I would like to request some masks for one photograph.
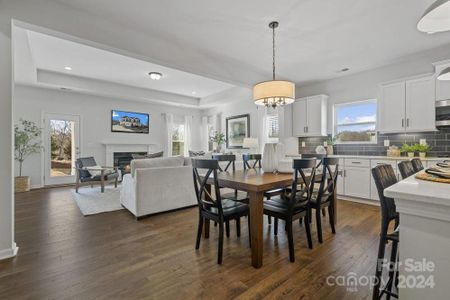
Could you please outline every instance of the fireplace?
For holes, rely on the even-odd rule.
[[[129,167],[130,163],[133,158],[132,155],[135,154],[144,155],[148,153],[146,152],[114,152],[113,155],[113,161],[114,167],[118,167],[120,171],[121,169],[122,174],[130,172],[129,171]]]

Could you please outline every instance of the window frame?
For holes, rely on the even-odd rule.
[[[371,98],[367,99],[340,103],[335,103],[333,106],[333,130],[332,135],[335,140],[337,145],[373,144],[377,144],[378,140],[378,100],[375,98]],[[364,103],[365,102],[370,102],[375,104],[376,110],[375,122],[362,122],[343,124],[337,125],[337,108],[341,106],[348,106],[348,105]],[[375,137],[374,141],[339,141],[336,134],[337,132],[337,127],[342,126],[363,125],[365,124],[375,124]]]
[[[174,122],[173,125],[171,140],[172,146],[172,151],[171,156],[177,156],[184,155],[184,153],[176,154],[174,154],[174,149],[173,144],[174,142],[183,143],[183,151],[184,149],[185,142],[184,129],[184,123],[180,122]],[[179,126],[183,126],[183,140],[174,140],[173,137],[175,130],[176,127],[181,127]]]

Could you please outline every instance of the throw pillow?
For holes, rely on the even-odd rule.
[[[189,157],[194,157],[203,156],[205,155],[205,151],[197,151],[189,150]]]

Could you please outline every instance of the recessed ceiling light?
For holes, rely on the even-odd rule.
[[[68,71],[71,71],[73,69],[69,66],[65,66],[64,69]]]
[[[152,80],[160,80],[162,78],[162,74],[158,72],[149,72],[148,74]]]
[[[339,71],[341,72],[346,72],[350,70],[349,68],[344,68]]]

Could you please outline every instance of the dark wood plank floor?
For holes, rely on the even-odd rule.
[[[376,207],[342,201],[338,202],[339,216],[336,235],[332,235],[327,222],[324,226],[324,244],[318,244],[313,221],[313,251],[307,248],[304,229],[294,225],[296,263],[289,263],[287,241],[282,224],[279,229],[279,235],[275,238],[269,225],[264,225],[264,266],[257,270],[250,266],[250,255],[246,222],[243,222],[241,238],[236,238],[234,223],[230,238],[225,240],[223,265],[216,265],[217,244],[217,228],[212,227],[210,240],[202,240],[199,252],[194,250],[198,210],[194,208],[157,215],[137,222],[126,210],[86,217],[82,216],[71,196],[70,188],[55,188],[16,195],[16,241],[20,249],[16,258],[0,262],[0,299],[61,299],[66,298],[89,299],[108,299],[112,298],[131,299],[153,298],[160,299],[194,299],[265,298],[324,299],[370,299],[369,287],[362,287],[353,292],[343,287],[326,285],[326,278],[330,275],[345,275],[353,271],[358,275],[373,275],[376,255],[379,225],[379,213]]]

